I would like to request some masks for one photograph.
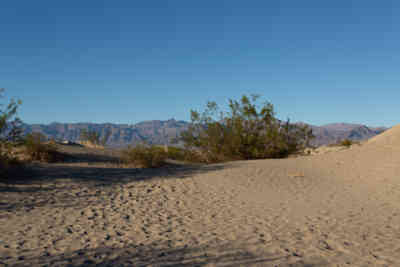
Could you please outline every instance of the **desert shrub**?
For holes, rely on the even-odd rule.
[[[33,132],[35,133],[28,134],[25,138],[24,147],[25,145],[25,152],[29,160],[35,161],[50,162],[54,162],[63,161],[63,155],[57,149],[56,145],[51,142],[47,142],[47,138],[41,133]]]
[[[11,169],[13,169],[19,166],[20,165],[20,161],[15,157],[12,151],[13,150],[13,146],[12,145],[7,143],[1,142],[0,145],[0,178],[5,178]]]
[[[170,159],[180,161],[192,162],[196,162],[200,163],[205,161],[204,157],[202,156],[201,151],[197,150],[190,150],[183,148],[172,146],[168,146],[166,150],[164,146],[164,152],[165,150],[167,154],[167,158]]]
[[[178,147],[172,146],[168,146],[167,149],[167,156],[169,159],[183,161],[185,160],[185,155],[186,151],[183,149]]]
[[[101,134],[95,131],[88,130],[84,129],[82,129],[80,133],[80,140],[85,143],[89,143],[89,145],[96,146],[102,146],[104,147],[107,143],[111,135],[111,131],[107,131],[103,137],[101,139]]]
[[[229,99],[229,112],[222,112],[215,102],[208,102],[204,112],[191,111],[191,124],[188,130],[181,133],[181,139],[184,143],[186,151],[191,151],[191,155],[195,155],[203,161],[208,163],[232,160],[275,158],[282,158],[299,151],[308,145],[313,136],[311,130],[307,125],[291,124],[289,121],[283,122],[277,119],[272,104],[265,102],[260,106],[258,101],[260,96],[243,97],[238,101]]]
[[[353,141],[349,139],[346,139],[342,140],[339,144],[342,146],[349,147],[353,145]]]
[[[9,142],[0,141],[0,175],[8,169],[12,167],[16,167],[19,166],[20,161],[19,161],[17,156],[15,152],[16,148],[16,144]]]
[[[22,122],[17,116],[17,108],[21,105],[21,101],[16,101],[13,99],[11,99],[10,103],[5,106],[0,104],[0,141],[2,144],[9,143],[17,143],[21,141],[22,137]],[[0,87],[0,97],[1,99],[5,90]]]
[[[16,147],[21,141],[22,137],[22,122],[17,116],[17,110],[22,101],[11,100],[7,105],[0,104],[0,175],[2,178],[7,176],[11,168],[19,167],[21,163],[19,162],[14,153]],[[1,99],[5,90],[1,88],[0,91],[0,97]]]
[[[151,145],[151,146],[144,144],[139,144],[134,147],[130,147],[122,152],[122,157],[123,161],[127,164],[132,164],[139,167],[148,168],[152,168],[159,167],[165,164],[166,158],[167,160],[168,155],[162,147]]]

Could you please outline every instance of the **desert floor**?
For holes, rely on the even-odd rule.
[[[174,165],[152,170],[121,168],[99,162],[77,162],[35,166],[37,179],[15,185],[2,185],[0,192],[0,265],[11,266],[235,266],[400,266],[400,127],[396,127],[360,146],[355,146],[346,150],[313,156],[276,160],[245,161],[211,165]]]

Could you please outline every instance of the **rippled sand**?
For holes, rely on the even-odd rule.
[[[360,146],[356,146],[347,150],[314,156],[277,160],[245,161],[205,166],[170,166],[156,170],[143,170],[77,163],[42,166],[40,170],[43,180],[35,183],[0,187],[0,265],[37,266],[114,266],[119,264],[126,266],[400,266],[400,125]]]

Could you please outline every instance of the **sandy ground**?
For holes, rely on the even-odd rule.
[[[346,150],[313,156],[278,160],[265,160],[229,163],[205,166],[172,166],[156,170],[124,169],[76,163],[37,167],[43,179],[34,183],[15,186],[2,186],[0,195],[0,265],[15,266],[400,266],[400,125],[360,146],[356,146]]]

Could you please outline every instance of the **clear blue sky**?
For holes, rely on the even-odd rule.
[[[100,122],[133,123],[145,120],[174,118],[188,120],[190,108],[201,109],[208,99],[224,105],[228,98],[239,98],[242,94],[258,93],[274,104],[278,117],[320,125],[333,122],[356,122],[374,126],[381,125],[391,126],[400,122],[400,1],[371,0],[301,1],[186,0],[106,1],[95,0],[75,1],[22,0],[0,2],[0,87],[6,88],[8,97],[19,97],[23,102],[20,111],[21,118],[27,123],[72,122]]]

